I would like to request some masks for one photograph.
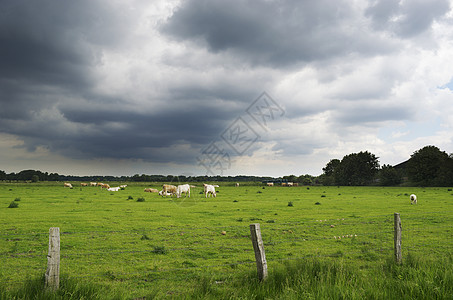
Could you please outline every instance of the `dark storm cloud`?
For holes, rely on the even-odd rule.
[[[215,140],[266,89],[278,91],[278,85],[294,70],[301,71],[303,65],[313,63],[329,75],[333,84],[345,75],[345,71],[331,72],[336,63],[351,60],[351,70],[356,64],[355,57],[366,63],[367,58],[400,51],[400,38],[413,36],[427,31],[436,19],[441,18],[447,9],[444,1],[436,0],[432,8],[420,1],[413,6],[380,1],[373,2],[364,13],[362,4],[348,1],[303,1],[185,0],[164,23],[159,21],[166,17],[165,2],[150,5],[145,1],[57,0],[17,1],[0,1],[0,133],[12,134],[29,152],[42,147],[66,157],[91,159],[96,158],[135,159],[156,162],[193,163],[201,150]],[[341,98],[361,101],[364,97],[376,99],[388,94],[394,78],[389,75],[389,80],[375,89],[363,88],[351,89],[347,83],[333,90],[335,95],[328,94],[329,101],[318,100],[293,108],[282,100],[287,107],[286,117],[293,120],[332,109],[332,103]],[[331,121],[339,124],[370,123],[396,119],[407,116],[384,106],[379,110],[367,105],[365,114],[357,107],[339,108]],[[282,139],[275,148],[291,151],[294,145]],[[296,81],[288,85],[288,90],[298,90]],[[315,144],[305,143],[310,145],[301,152],[308,154]],[[319,90],[324,89],[322,79],[312,78],[319,81]],[[251,148],[245,155],[251,155],[256,148]],[[264,135],[261,142],[269,142]],[[378,75],[375,80],[384,81]],[[161,24],[157,30],[154,24]]]
[[[104,1],[17,1],[0,1],[0,4],[0,88],[0,131],[15,135],[24,141],[24,147],[32,152],[39,146],[70,157],[134,158],[166,162],[181,158],[168,147],[187,144],[202,145],[209,143],[213,136],[221,132],[231,110],[227,109],[222,112],[208,103],[216,101],[211,95],[230,97],[227,91],[216,93],[225,86],[207,92],[200,88],[184,88],[172,87],[169,95],[164,95],[162,101],[170,103],[173,97],[181,99],[178,110],[171,109],[171,105],[161,106],[158,111],[149,108],[137,109],[141,104],[128,99],[129,95],[116,97],[102,95],[93,90],[98,80],[92,70],[101,63],[104,49],[113,49],[125,39],[131,20],[127,15],[127,10],[112,6]],[[200,104],[189,101],[191,97],[206,102],[202,109],[195,109]],[[154,102],[150,99],[143,104]]]
[[[229,51],[242,56],[252,63],[276,66],[290,66],[301,62],[305,63],[320,60],[329,59],[352,53],[359,53],[367,55],[391,50],[391,44],[375,35],[370,35],[360,28],[362,24],[354,23],[355,13],[349,1],[298,1],[294,0],[278,1],[220,1],[189,0],[185,2],[161,28],[162,32],[181,40],[191,40],[195,43],[204,43],[212,52]]]
[[[57,1],[53,0],[29,1],[17,0],[19,1],[0,1],[0,8],[1,14],[0,25],[0,102],[2,107],[0,111],[0,117],[5,118],[19,117],[28,118],[31,112],[45,108],[50,108],[63,97],[69,94],[77,94],[92,87],[94,79],[91,68],[97,64],[102,53],[96,46],[107,45],[111,46],[114,41],[114,33],[121,37],[121,18],[105,5],[101,6],[99,1]]]
[[[438,0],[428,1],[424,0],[408,1],[377,0],[367,9],[366,14],[368,16],[372,19],[374,27],[380,30],[384,30],[389,31],[403,38],[409,38],[417,35],[429,30],[434,21],[444,16],[450,9],[450,5],[448,0]]]

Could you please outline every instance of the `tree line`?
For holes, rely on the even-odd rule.
[[[24,170],[17,173],[7,173],[4,171],[0,170],[0,181],[20,181],[29,182],[52,181],[74,181],[97,182],[166,182],[209,182],[213,181],[220,182],[241,182],[272,181],[277,179],[271,177],[249,176],[246,175],[230,176],[209,176],[161,175],[156,175],[136,174],[132,176],[105,176],[101,175],[87,176],[63,175],[55,173],[42,172],[38,170]]]
[[[380,168],[378,157],[367,151],[346,155],[341,160],[337,159],[331,159],[323,169],[323,174],[318,177],[318,181],[324,185],[347,185],[356,186],[371,185],[396,186],[402,184],[416,186],[453,186],[453,154],[449,155],[435,146],[430,145],[422,148],[414,152],[408,160],[397,165],[393,166],[385,164]]]
[[[401,184],[419,186],[453,186],[453,154],[449,155],[435,146],[426,146],[414,152],[408,160],[397,165],[393,166],[386,164],[380,166],[377,156],[367,151],[349,154],[340,159],[331,159],[323,169],[323,173],[319,176],[305,175],[296,176],[290,175],[277,178],[270,177],[239,175],[235,176],[192,176],[156,175],[136,174],[132,176],[84,176],[62,175],[55,173],[42,172],[38,170],[25,170],[18,173],[7,173],[0,170],[0,181],[26,181],[30,182],[49,181],[63,181],[112,182],[116,181],[127,182],[208,182],[212,181],[223,182],[295,182],[305,185],[327,185],[350,186],[378,185],[387,186],[397,186]]]

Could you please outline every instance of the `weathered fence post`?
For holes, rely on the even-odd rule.
[[[49,231],[49,249],[47,259],[48,257],[47,271],[46,269],[45,277],[46,287],[50,288],[55,290],[59,288],[59,280],[60,258],[60,232],[58,227],[51,227]]]
[[[264,246],[261,235],[260,224],[258,223],[254,223],[256,224],[251,224],[250,227],[252,242],[254,250],[258,274],[258,278],[262,281],[266,279],[268,274],[266,257],[265,256]]]
[[[401,242],[402,238],[402,226],[401,222],[400,215],[399,213],[394,213],[394,250],[395,260],[397,264],[401,264],[402,262]]]

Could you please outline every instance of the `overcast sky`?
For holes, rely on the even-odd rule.
[[[318,176],[330,159],[361,151],[368,151],[379,157],[380,164],[399,164],[425,145],[434,145],[448,153],[453,153],[453,2],[448,0],[307,1],[293,0],[190,0],[184,1],[102,0],[13,0],[0,0],[0,169],[9,173],[29,169],[77,175],[124,175],[145,174],[202,175],[207,174],[276,176],[309,174]]]

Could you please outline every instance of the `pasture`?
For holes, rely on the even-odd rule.
[[[190,198],[163,197],[142,191],[147,187],[161,189],[161,183],[129,183],[125,190],[111,192],[95,187],[82,187],[76,182],[73,189],[63,188],[63,183],[43,183],[0,183],[0,297],[6,297],[31,281],[41,279],[47,267],[48,235],[49,227],[59,227],[61,235],[61,269],[62,285],[93,286],[108,298],[128,299],[141,298],[262,298],[266,295],[272,298],[320,299],[324,296],[353,299],[370,298],[386,298],[392,290],[410,296],[424,295],[452,299],[453,291],[453,191],[449,188],[379,187],[265,187],[259,183],[249,183],[236,187],[231,183],[221,183],[216,198],[203,198],[201,184],[195,184]],[[255,280],[256,268],[249,227],[253,223],[260,223],[269,270],[269,281],[263,284]],[[396,211],[401,214],[402,228],[403,266],[393,266],[393,215]],[[417,194],[418,205],[410,205],[409,194]],[[325,286],[338,286],[330,291],[323,291]],[[17,204],[17,208],[8,208],[13,201]],[[418,279],[415,274],[423,274]]]

